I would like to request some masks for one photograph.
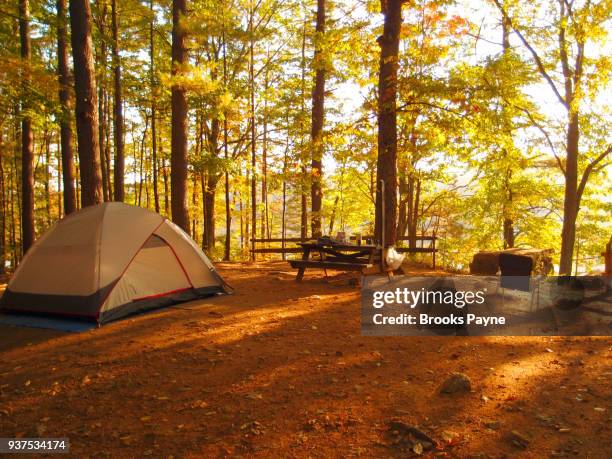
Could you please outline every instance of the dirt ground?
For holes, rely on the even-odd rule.
[[[359,291],[344,274],[326,280],[316,271],[297,284],[288,265],[278,262],[255,264],[218,264],[219,270],[237,292],[233,295],[189,303],[124,320],[88,332],[73,334],[35,329],[0,327],[0,437],[69,437],[73,457],[162,457],[166,458],[225,457],[412,457],[421,452],[397,441],[404,426],[414,426],[437,442],[435,448],[423,451],[422,457],[553,457],[612,458],[611,342],[609,338],[487,338],[483,337],[381,338],[360,337]],[[462,372],[472,379],[472,391],[462,395],[439,395],[439,384],[453,372]]]

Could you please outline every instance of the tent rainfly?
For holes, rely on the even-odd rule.
[[[121,203],[114,202],[87,207],[62,219],[44,234],[27,253],[9,283],[0,301],[0,311],[20,313],[43,314],[84,319],[102,324],[131,314],[180,302],[230,292],[210,261],[189,236],[166,218],[147,210]]]

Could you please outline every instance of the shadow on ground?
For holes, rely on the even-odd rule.
[[[78,335],[5,329],[0,344],[0,432],[5,436],[68,436],[74,453],[80,457],[236,457],[409,457],[412,453],[401,450],[388,439],[388,423],[394,419],[417,427],[438,441],[438,449],[424,454],[439,457],[610,457],[610,340],[602,338],[371,338],[359,336],[359,288],[348,286],[348,276],[338,276],[326,281],[315,272],[298,285],[284,263],[252,265],[220,264],[220,271],[236,289],[235,295],[191,303],[130,319]],[[472,391],[463,395],[440,396],[436,389],[451,372],[463,372],[472,379]],[[522,445],[516,443],[516,433],[527,441]]]

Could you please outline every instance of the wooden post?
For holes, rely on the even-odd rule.
[[[606,286],[606,292],[610,292],[612,289],[612,236],[610,240],[606,246],[606,252],[603,254],[605,258],[605,264]]]
[[[433,253],[432,251],[433,264],[433,268],[435,271],[436,267],[436,234],[434,231],[433,235],[432,244]]]
[[[305,270],[305,266],[301,266],[298,270],[298,272],[296,276],[296,281],[298,282],[302,281],[304,274]],[[303,261],[307,261],[309,259],[310,251],[310,247],[304,247],[302,258]]]

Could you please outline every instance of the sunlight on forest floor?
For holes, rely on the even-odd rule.
[[[326,280],[315,271],[298,284],[286,264],[278,262],[253,264],[219,263],[219,271],[237,291],[234,295],[188,303],[114,323],[79,335],[32,329],[1,328],[0,348],[0,431],[6,436],[69,436],[73,452],[78,456],[113,457],[237,457],[405,457],[410,455],[389,439],[389,422],[395,419],[417,427],[437,441],[437,449],[424,454],[439,457],[547,457],[551,456],[610,457],[610,340],[606,338],[463,337],[459,338],[373,338],[360,336],[359,289],[348,285],[349,275],[338,275]],[[438,386],[453,372],[462,372],[472,380],[471,392],[461,395],[439,395]],[[515,441],[517,433],[526,443]]]

